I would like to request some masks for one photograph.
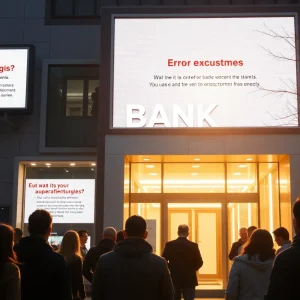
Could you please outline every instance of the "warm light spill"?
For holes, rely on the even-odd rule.
[[[169,203],[168,206],[168,208],[221,208],[221,204],[219,203]],[[157,206],[158,208],[160,204],[153,203],[153,205],[159,205]]]
[[[155,168],[155,166],[153,165],[148,165],[145,167],[150,169],[151,168]]]
[[[246,161],[252,161],[254,159],[252,158],[246,158]]]
[[[273,199],[272,182],[272,174],[271,172],[268,176],[268,181],[269,197],[269,214],[270,228],[270,232],[273,232],[274,228],[273,217]]]
[[[241,227],[240,218],[240,205],[238,202],[237,207],[237,213],[238,227],[238,231]]]
[[[156,174],[158,173],[149,173],[149,175],[154,176],[158,175]]]
[[[70,166],[75,166],[77,164],[73,163],[70,163]]]
[[[235,207],[233,206],[231,211],[232,213],[231,221],[232,221],[231,227],[232,231],[231,233],[232,237],[232,242],[233,244],[236,240],[235,239]]]
[[[36,163],[31,163],[31,166],[36,166]]]
[[[247,168],[249,166],[247,165],[243,164],[245,165],[242,164],[237,167],[242,168]]]
[[[96,163],[91,163],[91,166],[96,166]]]
[[[200,158],[194,158],[194,161],[200,161]]]
[[[251,203],[248,203],[248,227],[252,226],[251,222],[252,224],[251,206]]]
[[[239,176],[243,174],[239,172],[235,172],[236,173],[232,173],[234,174],[232,175]]]
[[[51,163],[47,163],[44,165],[48,166],[51,166]]]
[[[199,165],[192,165],[192,168],[199,168],[201,166]]]
[[[150,158],[143,158],[143,161],[150,161]]]

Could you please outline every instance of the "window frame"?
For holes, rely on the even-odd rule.
[[[48,86],[49,76],[49,67],[53,65],[61,66],[65,65],[72,66],[76,65],[78,66],[83,65],[81,66],[92,65],[99,65],[99,60],[91,59],[82,60],[70,59],[46,59],[43,61],[42,72],[42,82],[41,99],[40,124],[39,147],[39,152],[42,153],[87,153],[91,154],[96,153],[98,147],[51,147],[47,146],[46,141],[47,116],[47,108],[48,92],[49,84]]]
[[[94,9],[95,15],[93,16],[77,16],[75,15],[76,11],[76,6],[75,1],[77,0],[72,0],[72,5],[73,15],[69,16],[55,16],[55,0],[46,0],[45,11],[45,25],[98,25],[101,23],[101,19],[100,15],[97,15],[98,6],[100,1],[96,0],[93,0],[94,4]]]
[[[62,109],[64,117],[69,119],[74,118],[91,118],[92,116],[93,115],[88,115],[89,95],[89,81],[99,79],[99,78],[92,76],[94,77],[73,76],[68,76],[63,78],[63,85],[62,91],[63,89],[62,105]],[[67,103],[68,83],[69,80],[82,80],[83,82],[83,94],[82,111],[82,115],[78,116],[67,116],[66,113]]]

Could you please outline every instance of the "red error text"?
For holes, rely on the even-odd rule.
[[[191,67],[189,66],[202,67],[214,66],[221,67],[229,67],[233,66],[235,67],[239,66],[243,66],[244,64],[243,60],[223,60],[225,59],[217,60],[202,60],[198,61],[198,60],[193,61],[187,60],[180,60],[168,59],[168,67]]]

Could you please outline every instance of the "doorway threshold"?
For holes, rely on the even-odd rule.
[[[196,289],[195,294],[195,298],[219,298],[224,299],[225,294],[225,290],[223,289],[217,289],[219,290],[213,289],[206,289],[208,290],[202,289]]]

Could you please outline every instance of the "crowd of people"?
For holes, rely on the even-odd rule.
[[[84,230],[78,232],[70,230],[65,233],[59,248],[54,250],[48,242],[52,229],[52,215],[45,210],[37,210],[30,215],[28,222],[29,236],[24,237],[21,229],[14,229],[8,225],[0,223],[0,300],[80,300],[85,299],[90,287],[92,300],[118,300],[122,299],[141,300],[180,300],[182,296],[186,300],[193,300],[195,296],[195,288],[198,284],[197,273],[204,263],[198,245],[188,240],[189,227],[183,224],[178,227],[178,239],[166,243],[161,257],[154,254],[151,246],[147,241],[147,223],[142,217],[135,215],[128,218],[125,224],[125,230],[118,232],[112,227],[105,228],[100,243],[88,250],[85,245],[88,238],[88,232]],[[233,261],[230,272],[225,297],[228,300],[291,300],[300,299],[300,290],[297,285],[300,279],[300,200],[298,198],[293,207],[295,237],[291,244],[288,231],[282,226],[273,232],[275,241],[281,247],[275,252],[272,235],[267,230],[254,227],[240,229],[240,239],[232,245],[228,258]]]

